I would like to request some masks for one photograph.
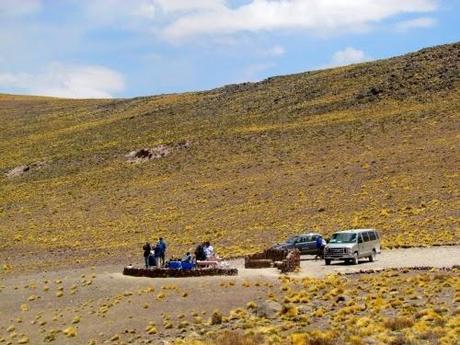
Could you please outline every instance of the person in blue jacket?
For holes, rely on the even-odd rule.
[[[165,241],[160,237],[155,247],[155,255],[157,263],[157,264],[159,267],[163,267],[165,262],[166,250],[167,247]]]
[[[318,235],[318,238],[317,236],[315,244],[317,251],[317,255],[316,253],[315,260],[317,260],[318,258],[322,259],[323,257],[323,249],[324,251],[323,239],[321,235]]]

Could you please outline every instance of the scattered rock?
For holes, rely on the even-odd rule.
[[[132,151],[125,156],[129,162],[141,162],[154,159],[158,159],[163,158],[171,154],[175,149],[180,150],[185,149],[189,149],[192,144],[188,141],[182,141],[175,144],[160,145],[153,148],[144,148]]]
[[[348,301],[348,298],[347,297],[343,295],[339,295],[336,300],[335,303],[344,303]]]
[[[12,178],[21,176],[25,174],[26,172],[30,172],[32,170],[39,169],[45,166],[46,164],[45,162],[37,161],[39,162],[35,162],[28,165],[21,165],[14,168],[10,170],[5,174],[8,178]]]
[[[176,144],[176,147],[180,149],[186,149],[190,148],[192,144],[191,143],[190,141],[181,141]]]
[[[266,301],[260,304],[255,310],[256,315],[260,317],[264,317],[268,319],[272,319],[276,318],[283,308],[281,304],[275,301],[270,300],[266,300]]]
[[[6,176],[10,178],[13,177],[21,176],[22,175],[26,172],[30,170],[30,166],[26,165],[23,165],[16,167],[6,173]]]

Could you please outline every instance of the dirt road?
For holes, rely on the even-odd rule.
[[[328,266],[321,260],[315,261],[312,256],[302,256],[301,267],[300,272],[291,275],[301,277],[310,276],[319,277],[334,273],[349,273],[372,269],[377,270],[388,268],[417,267],[427,266],[440,268],[445,267],[451,267],[455,265],[460,265],[460,246],[441,246],[439,247],[415,248],[385,250],[378,256],[376,261],[371,263],[366,259],[361,259],[359,265],[350,265],[337,261]],[[235,260],[232,264],[239,268],[239,277],[275,277],[279,275],[278,270],[274,269],[254,269],[248,270],[244,269],[244,260]]]

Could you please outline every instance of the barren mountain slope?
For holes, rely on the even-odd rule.
[[[16,254],[34,255],[34,266],[50,262],[66,265],[76,261],[107,260],[135,253],[142,242],[163,235],[170,244],[171,253],[181,253],[199,241],[209,239],[222,255],[241,255],[271,244],[290,234],[313,229],[329,234],[337,229],[353,227],[374,227],[382,231],[385,247],[458,243],[460,236],[458,217],[460,78],[460,43],[426,49],[400,57],[362,64],[268,79],[262,82],[234,85],[203,92],[114,100],[71,100],[36,97],[0,95],[0,110],[0,257],[15,268],[23,266]],[[151,154],[152,159],[140,159],[126,154],[142,148],[151,149],[137,155]]]

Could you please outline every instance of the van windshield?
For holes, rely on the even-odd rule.
[[[355,233],[336,233],[332,235],[330,242],[331,243],[355,243],[357,237]]]

